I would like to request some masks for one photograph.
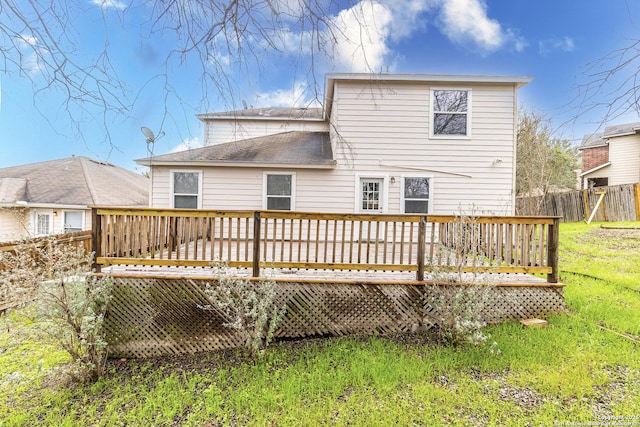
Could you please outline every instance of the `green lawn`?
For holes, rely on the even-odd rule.
[[[620,425],[640,425],[640,230],[602,230],[599,224],[563,224],[561,228],[561,281],[569,285],[564,289],[570,313],[548,318],[550,325],[545,328],[524,328],[518,323],[507,323],[489,328],[489,345],[477,348],[438,346],[425,337],[329,339],[275,345],[262,363],[243,362],[235,351],[151,360],[111,361],[108,377],[91,384],[63,383],[57,367],[65,362],[65,356],[51,347],[34,344],[32,330],[19,310],[0,317],[0,426],[21,425],[195,425],[363,425],[480,425],[595,425],[616,422]]]

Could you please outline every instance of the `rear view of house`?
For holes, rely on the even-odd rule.
[[[640,182],[640,122],[606,127],[603,133],[590,134],[584,137],[580,148],[583,164],[580,176],[582,180],[582,187],[586,188],[636,183]]]
[[[77,231],[91,230],[90,205],[143,207],[148,205],[148,178],[106,162],[79,156],[74,157],[4,168],[0,169],[0,241],[9,241],[29,237]]]
[[[450,214],[470,209],[479,214],[514,214],[514,201],[517,89],[531,80],[523,77],[368,74],[330,74],[326,77],[324,104],[319,108],[263,108],[199,115],[205,126],[205,147],[137,160],[139,164],[149,166],[152,181],[151,206],[164,208],[239,209],[258,210],[262,209],[349,213],[413,213]]]

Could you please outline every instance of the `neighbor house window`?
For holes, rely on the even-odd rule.
[[[437,136],[469,136],[470,132],[469,124],[470,118],[470,109],[469,109],[471,94],[471,90],[437,89],[431,91],[432,104],[432,120],[431,124],[432,128],[432,135]]]
[[[201,172],[185,171],[172,171],[172,188],[173,208],[181,208],[196,209],[201,206]]]
[[[64,227],[64,232],[67,233],[71,232],[82,231],[83,227],[84,219],[84,213],[81,211],[64,211],[63,215]]]
[[[284,173],[267,173],[264,176],[265,202],[264,204],[267,210],[294,210],[294,199],[295,175]]]
[[[431,186],[430,178],[422,177],[404,177],[403,194],[403,203],[404,213],[429,213],[430,188]]]
[[[52,227],[52,216],[51,212],[35,212],[34,225],[34,231],[36,235],[47,235],[51,233]]]

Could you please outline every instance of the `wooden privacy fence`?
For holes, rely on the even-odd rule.
[[[603,201],[598,208],[592,220],[597,221],[640,221],[640,183],[595,188],[586,190],[580,190],[558,193],[551,193],[544,196],[530,197],[521,197],[516,199],[516,212],[520,215],[536,215],[559,216],[565,222],[575,222],[584,221],[591,217],[601,193],[604,193]]]
[[[214,260],[224,260],[232,267],[251,269],[253,277],[259,277],[261,268],[339,270],[416,271],[416,280],[423,281],[425,271],[440,270],[480,271],[502,273],[547,273],[547,282],[558,282],[558,217],[502,217],[494,216],[467,218],[442,215],[406,215],[311,213],[280,211],[218,211],[202,210],[93,208],[93,246],[97,272],[101,266],[114,265],[170,266],[210,266]],[[483,265],[466,265],[470,253],[481,256]]]
[[[32,276],[42,276],[46,277],[51,274],[52,265],[53,261],[49,255],[53,245],[74,248],[82,248],[86,254],[92,250],[92,231],[81,231],[63,234],[52,235],[12,242],[0,243],[0,274],[6,274],[5,272],[13,268],[29,268]],[[36,294],[35,284],[21,283],[19,279],[0,280],[0,312],[32,300]]]

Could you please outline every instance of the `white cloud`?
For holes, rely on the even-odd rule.
[[[491,19],[487,16],[487,8],[483,0],[443,0],[440,18],[442,22],[442,30],[445,35],[453,41],[463,45],[468,42],[472,43],[483,52],[493,52],[504,46],[508,38],[497,20]]]
[[[405,37],[409,37],[416,31],[426,29],[427,20],[423,13],[433,10],[440,0],[381,0],[381,3],[385,5],[389,10],[391,14],[391,27],[390,36],[395,42]]]
[[[21,68],[30,75],[33,76],[41,73],[43,69],[42,64],[42,58],[48,51],[45,49],[38,48],[38,41],[36,37],[26,34],[21,34],[16,37],[17,44],[16,45],[20,51],[21,55]]]
[[[572,38],[564,36],[566,37],[563,37],[545,40],[539,42],[539,53],[543,56],[548,54],[553,51],[557,51],[570,52],[575,50],[575,44]]]
[[[193,138],[189,139],[188,138],[183,140],[182,143],[170,150],[170,153],[173,153],[192,149],[204,147],[204,143],[197,137]]]
[[[387,42],[390,36],[393,17],[389,8],[380,3],[363,0],[352,8],[341,11],[333,20],[336,30],[333,34],[334,38],[333,58],[335,67],[343,71],[362,72],[377,71],[385,65],[385,60],[390,51]]]
[[[95,5],[100,7],[104,9],[113,8],[119,10],[123,10],[128,6],[124,2],[116,0],[91,0],[91,2]]]
[[[296,82],[290,90],[282,90],[280,89],[269,92],[258,93],[252,106],[257,108],[262,107],[277,107],[281,106],[288,107],[306,107],[312,104],[312,100],[307,97],[307,85],[301,82]]]

